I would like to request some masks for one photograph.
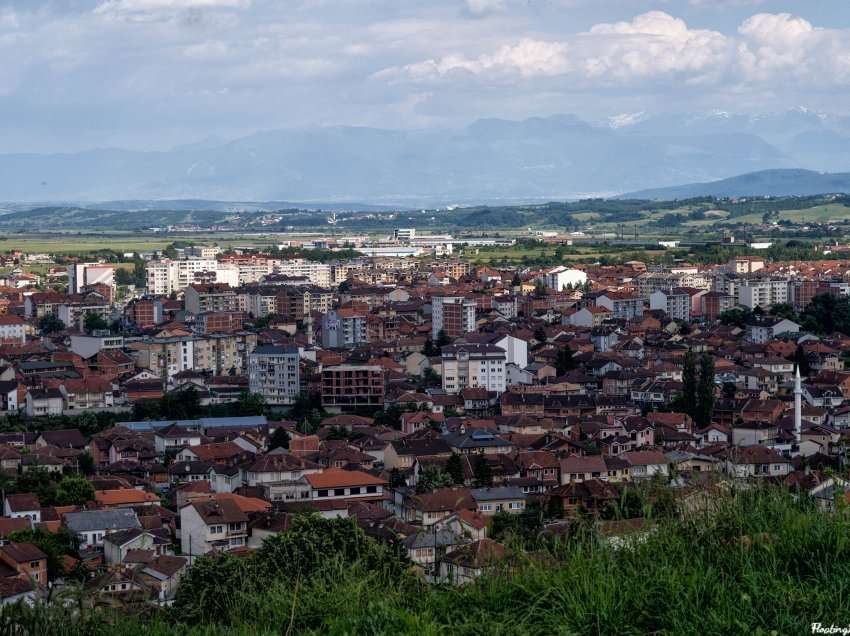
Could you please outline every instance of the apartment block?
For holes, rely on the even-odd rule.
[[[476,307],[475,301],[461,296],[433,296],[431,300],[432,308],[432,338],[436,339],[442,329],[449,338],[457,338],[467,333],[476,331],[475,311]]]
[[[506,352],[502,348],[489,344],[462,344],[443,347],[441,351],[442,365],[442,387],[448,393],[458,393],[467,387],[480,388],[499,393],[504,392],[506,387]]]
[[[383,405],[385,391],[384,370],[381,366],[367,365],[343,364],[324,368],[322,372],[321,399],[323,407],[336,410],[346,410],[361,407],[377,407]]]
[[[300,393],[299,352],[297,347],[261,346],[249,354],[248,371],[250,392],[262,395],[268,404],[281,405],[292,404]]]

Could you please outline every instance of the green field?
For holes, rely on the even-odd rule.
[[[832,204],[828,205],[823,205],[801,210],[787,210],[781,211],[776,215],[770,218],[777,221],[784,220],[795,222],[827,222],[833,220],[846,220],[850,219],[850,208],[839,204]],[[728,220],[735,222],[760,224],[762,222],[762,214],[755,213],[736,217]]]

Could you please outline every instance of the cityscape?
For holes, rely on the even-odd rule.
[[[10,0],[0,6],[0,517],[0,632],[24,636],[568,635],[635,636],[850,634],[850,114],[847,110],[850,13],[840,0],[609,0],[292,1],[254,0]]]

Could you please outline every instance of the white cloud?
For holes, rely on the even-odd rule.
[[[431,59],[401,67],[391,68],[380,72],[376,76],[385,78],[406,77],[416,80],[432,80],[457,72],[466,72],[478,75],[519,75],[524,77],[556,75],[564,72],[568,69],[567,48],[565,44],[524,38],[514,45],[505,45],[491,54],[484,54],[472,59],[458,54],[445,56],[438,59]]]
[[[157,20],[174,16],[182,12],[212,9],[243,9],[251,6],[253,0],[104,0],[94,9],[94,13],[110,18],[134,21],[142,21]]]
[[[506,0],[465,0],[465,7],[468,12],[474,15],[482,15],[502,11],[506,9]]]

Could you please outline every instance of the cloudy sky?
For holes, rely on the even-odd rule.
[[[571,112],[596,121],[636,112],[724,110],[767,113],[800,105],[835,113],[850,113],[850,4],[845,0],[339,0],[0,0],[0,152],[68,151],[104,147],[164,149],[209,138],[229,138],[264,129],[341,124],[404,128],[459,126],[480,117],[518,118]]]

